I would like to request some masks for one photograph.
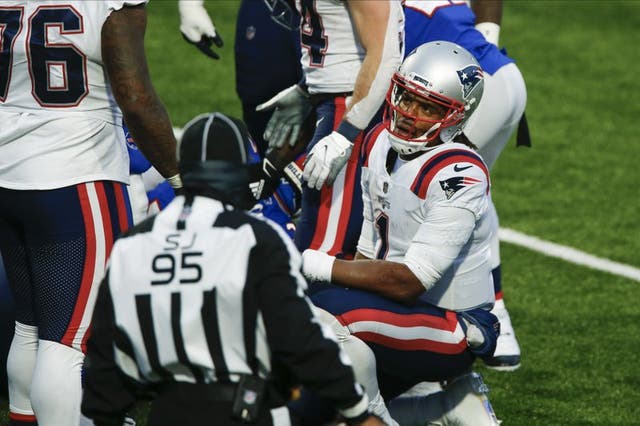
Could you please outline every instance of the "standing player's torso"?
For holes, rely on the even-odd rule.
[[[0,84],[0,98],[3,110],[39,113],[44,110],[52,114],[63,112],[91,111],[99,117],[110,119],[112,115],[110,96],[102,63],[101,46],[101,28],[109,14],[107,2],[81,1],[0,1],[0,18],[3,29],[2,69]]]
[[[112,11],[121,7],[125,1],[8,1],[0,0],[0,26],[2,38],[0,57],[0,118],[3,124],[0,130],[0,185],[16,189],[51,189],[85,181],[106,179],[126,182],[128,175],[125,144],[120,125],[121,114],[113,98],[102,63],[101,42],[102,26]],[[131,4],[145,2],[145,0],[134,0]]]
[[[363,47],[357,39],[346,2],[335,0],[296,0],[296,5],[301,15],[301,27],[300,31],[302,51],[301,63],[305,74],[310,93],[335,93],[352,91],[356,77],[365,54]]]

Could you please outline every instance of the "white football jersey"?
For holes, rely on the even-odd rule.
[[[340,0],[296,0],[296,5],[301,15],[301,27],[300,31],[302,52],[301,63],[304,72],[309,93],[313,94],[322,93],[340,93],[353,91],[355,81],[366,53],[354,30],[346,1]],[[404,36],[404,16],[400,0],[388,0],[391,6],[390,11],[389,24],[397,27],[398,38],[400,43]]]
[[[113,97],[103,65],[101,51],[101,29],[110,13],[127,5],[145,4],[148,0],[56,1],[0,0],[0,32],[2,36],[0,70],[0,180],[0,186],[15,189],[52,189],[94,180],[109,180],[128,182],[128,156],[121,124],[122,115]]]
[[[491,219],[487,215],[490,198],[490,183],[487,167],[478,154],[463,144],[449,143],[441,145],[409,161],[397,159],[390,174],[387,170],[387,156],[392,150],[387,131],[383,128],[365,147],[371,149],[363,164],[362,179],[364,210],[364,226],[358,248],[365,256],[391,261],[402,262],[410,246],[415,243],[430,210],[439,206],[457,207],[471,211],[476,219],[474,230],[453,264],[435,284],[422,295],[422,299],[434,305],[457,311],[492,304],[494,300],[493,282],[491,277],[490,254]]]

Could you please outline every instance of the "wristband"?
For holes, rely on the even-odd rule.
[[[331,282],[332,270],[335,259],[335,257],[323,252],[311,249],[307,249],[302,253],[303,263],[302,270],[304,275],[311,281]]]
[[[180,174],[176,174],[166,179],[170,185],[173,189],[179,189],[183,187],[183,184],[181,179]]]
[[[475,25],[476,30],[480,32],[488,42],[497,46],[498,46],[500,27],[501,26],[497,24],[492,22],[482,22]]]
[[[362,131],[362,130],[353,125],[344,119],[336,130],[337,134],[338,133],[345,137],[345,138],[351,142],[353,142]]]

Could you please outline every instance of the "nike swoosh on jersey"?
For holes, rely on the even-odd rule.
[[[459,172],[463,171],[472,167],[471,165],[464,167],[458,167],[457,163],[455,166],[454,164],[454,170],[455,172]]]

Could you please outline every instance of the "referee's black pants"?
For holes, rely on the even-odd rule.
[[[147,426],[247,426],[241,420],[233,418],[232,413],[234,385],[224,385],[212,384],[208,385],[180,383],[170,385],[162,389],[152,402],[147,423]],[[257,421],[250,424],[258,426],[277,426],[283,424],[297,425],[298,423],[287,414],[290,423],[282,423],[279,416],[283,414],[281,409],[278,415],[272,415],[271,407],[268,402],[262,404]]]

